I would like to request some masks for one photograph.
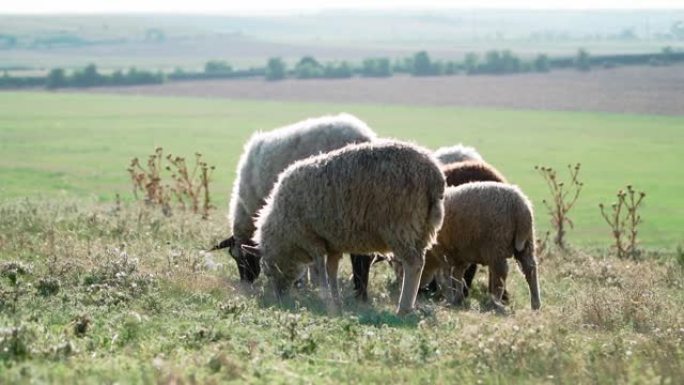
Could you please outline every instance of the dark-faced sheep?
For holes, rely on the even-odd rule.
[[[434,152],[434,156],[443,164],[447,165],[453,163],[471,160],[479,161],[483,161],[482,157],[475,148],[459,144],[456,145],[447,147],[441,147]]]
[[[246,144],[237,168],[237,177],[234,183],[230,203],[230,217],[232,233],[231,237],[219,243],[213,250],[227,248],[237,264],[241,280],[251,282],[257,278],[260,272],[260,266],[257,260],[245,256],[241,248],[242,244],[253,245],[251,240],[255,232],[254,218],[277,180],[278,174],[296,161],[312,156],[338,149],[350,144],[366,142],[376,139],[376,135],[364,122],[349,114],[334,115],[309,119],[268,132],[254,134]]]
[[[538,284],[533,216],[531,203],[518,187],[495,182],[477,182],[447,188],[445,196],[445,217],[435,245],[427,252],[423,280],[430,279],[441,269],[449,279],[442,279],[440,283],[449,301],[459,305],[464,297],[464,289],[463,275],[469,265],[475,263],[488,266],[490,275],[490,290],[495,304],[499,307],[502,297],[508,272],[507,258],[514,256],[526,278],[530,291],[532,309],[540,309],[541,303]]]
[[[329,279],[321,279],[321,286],[326,289],[329,282],[332,298],[339,302],[337,282],[338,263],[342,253],[392,253],[403,264],[405,273],[398,308],[399,313],[409,312],[413,309],[423,266],[425,249],[433,243],[443,218],[444,177],[437,162],[429,152],[414,145],[393,141],[379,141],[351,146],[297,162],[283,171],[256,222],[257,229],[254,239],[259,248],[243,245],[244,250],[262,258],[264,269],[279,296],[285,293],[306,266],[313,263],[320,267],[324,266]]]

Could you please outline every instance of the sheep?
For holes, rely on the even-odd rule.
[[[492,166],[482,161],[476,161],[468,160],[454,163],[444,166],[443,168],[448,186],[458,186],[467,183],[482,181],[488,181],[504,183],[508,183],[503,175],[496,169]],[[475,275],[477,271],[477,264],[471,264],[466,270],[464,274],[464,278],[466,285],[463,294],[467,297]],[[503,301],[508,302],[509,297],[508,292],[504,289]],[[434,280],[431,284],[434,289]]]
[[[483,161],[482,157],[475,148],[462,145],[463,144],[456,144],[458,145],[447,147],[442,147],[438,149],[434,152],[434,155],[441,163],[446,165],[454,163],[459,162],[470,160]]]
[[[243,244],[252,245],[251,240],[255,230],[253,218],[261,207],[276,181],[279,173],[296,161],[343,147],[349,144],[367,142],[375,139],[376,135],[364,122],[349,114],[342,113],[338,115],[312,118],[268,132],[255,133],[246,144],[237,168],[237,177],[234,183],[229,205],[230,209],[229,217],[232,236],[215,245],[211,250],[227,248],[237,264],[241,280],[252,283],[258,276],[261,270],[258,261],[244,255],[241,248]]]
[[[490,276],[490,290],[495,306],[502,309],[500,303],[503,294],[508,271],[507,258],[514,256],[526,278],[531,296],[531,306],[535,311],[541,307],[535,256],[535,241],[532,205],[528,199],[518,187],[496,182],[474,182],[455,187],[448,187],[445,194],[445,213],[443,225],[437,237],[437,242],[426,254],[426,261],[422,277],[424,281],[434,276],[438,269],[452,273],[445,274],[451,279],[445,279],[443,274],[437,274],[446,293],[447,299],[454,304],[460,304],[464,298],[463,287],[463,274],[470,264],[475,263],[489,266]]]
[[[505,177],[497,170],[493,166],[481,161],[464,161],[442,166],[442,170],[445,175],[447,186],[458,186],[467,183],[481,181],[492,181],[496,182],[507,183]],[[353,265],[354,277],[365,277],[365,282],[367,282],[369,273],[370,263],[363,264],[363,260]],[[477,264],[472,264],[466,271],[465,276],[466,288],[464,291],[466,297],[477,270]],[[437,283],[433,280],[428,280],[420,287],[429,285],[428,291],[437,291]],[[393,263],[398,278],[402,276],[400,264]],[[508,302],[508,293],[504,292],[504,302]],[[364,297],[368,297],[364,289],[360,295]]]
[[[319,270],[327,272],[328,280],[323,273],[320,284],[339,304],[337,281],[338,262],[342,253],[392,252],[403,264],[405,273],[397,311],[401,315],[413,310],[426,250],[433,243],[443,218],[444,176],[436,160],[428,151],[408,143],[384,140],[348,146],[325,154],[299,161],[288,167],[280,176],[264,206],[258,215],[254,240],[258,247],[245,244],[241,248],[256,258],[262,257],[262,265],[279,299],[285,294],[295,279],[308,264],[315,263]]]

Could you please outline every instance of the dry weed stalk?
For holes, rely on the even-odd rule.
[[[557,173],[552,167],[539,166],[535,166],[535,168],[545,180],[552,196],[552,201],[542,200],[543,204],[546,206],[551,217],[551,223],[556,233],[554,237],[554,243],[561,248],[566,248],[565,238],[566,232],[566,224],[571,228],[575,227],[572,221],[567,215],[577,201],[584,184],[578,180],[578,176],[580,169],[580,162],[574,166],[568,165],[570,177],[569,184],[558,179]]]
[[[550,243],[548,243],[550,235],[550,231],[545,231],[544,235],[536,238],[535,252],[537,257],[541,262],[545,257],[549,251],[548,247]]]
[[[174,174],[171,175],[175,183],[171,189],[180,205],[183,209],[187,209],[188,203],[194,214],[201,212],[203,219],[208,218],[210,210],[215,207],[211,204],[209,189],[209,184],[215,167],[209,165],[201,159],[202,155],[199,153],[195,153],[195,163],[191,173],[184,158],[168,154],[167,159],[172,166],[165,167]]]
[[[153,154],[148,157],[147,164],[147,168],[144,168],[137,157],[132,159],[131,163],[127,171],[129,172],[133,186],[133,193],[136,199],[140,199],[138,192],[144,194],[144,202],[149,205],[154,206],[160,206],[165,215],[171,215],[170,198],[168,191],[168,186],[163,186],[161,176],[163,157],[163,149],[158,146]]]
[[[631,185],[627,185],[627,191],[619,190],[617,194],[618,199],[616,203],[611,204],[611,211],[607,210],[603,203],[599,204],[602,216],[611,228],[617,254],[619,258],[631,257],[635,259],[639,254],[637,247],[638,243],[637,237],[638,233],[638,226],[642,223],[642,219],[638,212],[639,209],[645,196],[645,192],[637,192]],[[627,240],[622,239],[626,234]]]
[[[136,199],[140,199],[140,193],[146,203],[153,206],[160,206],[165,215],[171,215],[171,208],[172,194],[181,210],[191,209],[193,213],[201,213],[204,219],[208,218],[211,209],[215,208],[211,203],[209,189],[209,184],[215,167],[209,165],[201,159],[201,153],[195,153],[195,165],[190,171],[185,158],[169,154],[164,157],[162,148],[158,146],[153,154],[149,156],[146,168],[142,166],[138,158],[133,158],[128,169],[133,186],[133,193]],[[162,169],[172,172],[173,185],[162,184]],[[164,158],[168,161],[170,165],[163,167]]]

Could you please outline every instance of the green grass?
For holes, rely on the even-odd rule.
[[[294,306],[279,307],[265,294],[263,278],[252,288],[240,287],[234,262],[221,253],[211,257],[223,266],[209,270],[199,249],[224,228],[221,218],[206,221],[180,214],[168,218],[134,203],[119,208],[82,199],[70,202],[0,204],[0,384],[178,384],[253,383],[312,384],[365,383],[430,384],[437,383],[528,384],[678,384],[684,376],[684,266],[669,260],[651,258],[637,263],[600,255],[592,257],[584,253],[543,255],[539,271],[543,305],[540,312],[529,311],[529,297],[522,275],[513,267],[507,283],[512,299],[509,315],[501,316],[481,310],[486,303],[484,274],[479,275],[466,309],[457,310],[423,298],[419,299],[420,312],[405,319],[393,315],[397,295],[391,270],[386,264],[377,264],[371,272],[370,305],[355,304],[350,281],[342,279],[341,290],[346,300],[340,312],[329,312],[313,290],[293,291]],[[350,268],[345,260],[343,278]]]
[[[684,189],[684,117],[645,116],[587,113],[497,110],[493,109],[429,108],[376,105],[351,105],[164,98],[23,92],[0,94],[0,200],[12,200],[24,197],[76,197],[94,196],[103,201],[111,201],[118,192],[125,199],[132,198],[126,169],[132,157],[145,158],[157,146],[163,146],[165,151],[188,156],[199,150],[216,169],[213,196],[221,211],[225,209],[238,158],[245,140],[256,130],[267,130],[311,116],[347,111],[367,121],[379,134],[417,142],[431,148],[461,142],[476,146],[486,158],[529,195],[536,207],[539,230],[548,229],[548,220],[541,202],[548,194],[542,179],[532,168],[538,164],[563,169],[568,163],[581,162],[585,188],[572,215],[577,227],[568,236],[575,244],[596,245],[609,243],[609,232],[599,213],[598,202],[611,203],[617,190],[629,184],[648,193],[643,210],[644,224],[641,238],[645,246],[671,249],[684,242],[684,206],[681,202],[681,193]]]

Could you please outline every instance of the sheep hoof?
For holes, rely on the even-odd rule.
[[[487,310],[494,311],[496,314],[501,315],[506,315],[509,313],[506,307],[500,302],[496,301],[492,299],[492,300],[489,301],[487,308]]]
[[[396,313],[397,315],[401,317],[411,315],[415,313],[415,308],[411,308],[407,309],[398,309]]]

